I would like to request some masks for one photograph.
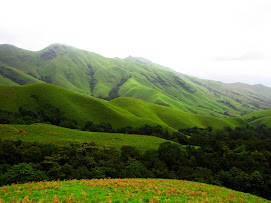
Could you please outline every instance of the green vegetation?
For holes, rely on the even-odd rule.
[[[94,179],[92,180],[83,180],[57,181],[33,183],[29,183],[21,185],[15,185],[3,187],[0,188],[0,200],[8,202],[10,201],[37,202],[127,202],[192,202],[260,202],[271,202],[256,196],[219,187],[205,184],[179,180],[151,179]]]
[[[271,127],[271,110],[266,110],[264,111],[259,111],[248,114],[241,117],[243,119],[253,124],[254,125],[258,126],[260,125],[264,125],[270,127]]]
[[[261,125],[265,125],[266,126],[271,127],[271,116],[267,116],[269,117],[265,117],[257,119],[252,122],[252,124],[257,126]]]
[[[147,103],[146,101],[130,98],[117,98],[109,102],[89,97],[69,91],[55,85],[38,83],[30,85],[20,86],[14,86],[0,85],[0,111],[0,117],[1,123],[28,124],[38,122],[49,122],[55,125],[60,125],[70,127],[60,123],[66,121],[76,123],[81,130],[89,120],[95,124],[106,123],[110,123],[114,129],[122,128],[127,126],[138,127],[145,125],[155,126],[159,125],[172,132],[182,128],[198,127],[203,128],[210,126],[216,129],[222,129],[225,127],[246,127],[248,123],[239,118],[220,118],[204,115],[198,115],[184,112],[171,108],[159,105]],[[25,116],[20,120],[20,114]]]
[[[0,83],[2,84],[13,85],[17,85],[15,84],[21,85],[37,83],[44,83],[43,81],[39,80],[34,77],[23,72],[14,68],[9,67],[5,66],[0,66]]]
[[[271,116],[271,110],[267,110],[263,111],[259,111],[248,114],[247,114],[241,117],[245,120],[252,120],[250,121],[255,120],[259,118],[266,117],[267,117]]]
[[[11,45],[0,45],[0,63],[2,71],[0,74],[0,83],[5,84],[25,84],[43,82],[51,83],[65,88],[70,90],[106,100],[110,100],[120,97],[130,97],[148,102],[170,107],[183,111],[197,114],[210,115],[224,117],[229,115],[236,116],[245,114],[253,111],[267,109],[271,108],[271,93],[270,88],[258,85],[253,86],[241,84],[232,84],[230,85],[212,81],[202,80],[177,73],[167,68],[142,58],[129,57],[123,60],[115,58],[106,58],[94,53],[81,50],[69,46],[58,44],[53,44],[42,50],[37,52],[32,52],[17,48]]]
[[[265,110],[271,108],[271,89],[261,85],[229,84],[204,80],[177,73],[170,69],[138,57],[129,57],[123,60],[106,58],[94,53],[59,44],[54,44],[38,52],[31,52],[8,45],[0,45],[0,185],[9,185],[0,188],[0,201],[53,201],[136,201],[150,202],[203,201],[213,202],[228,201],[266,201],[255,196],[234,192],[224,188],[179,180],[125,179],[126,178],[149,178],[182,179],[221,186],[271,199],[271,153],[271,110]],[[25,183],[31,181],[52,181],[50,182],[29,183],[25,185],[10,185],[16,183]],[[56,180],[88,179],[101,178],[101,180],[61,181]],[[125,178],[123,179],[104,179],[102,178]],[[144,194],[140,188],[145,188]]]
[[[31,134],[24,130],[31,131],[33,127],[48,128],[48,126],[37,124],[39,125],[21,126],[25,129],[19,129],[21,135],[17,135],[16,126],[8,125],[0,125],[3,129],[4,134],[12,134],[9,137],[4,135],[0,140],[0,184],[5,185],[15,183],[23,183],[31,181],[105,178],[159,178],[188,180],[222,186],[236,190],[253,194],[269,199],[271,199],[270,193],[271,187],[270,183],[271,179],[270,169],[271,163],[271,129],[262,126],[258,127],[238,128],[234,129],[228,128],[214,132],[211,127],[206,129],[194,128],[180,130],[180,139],[177,140],[181,144],[170,142],[162,142],[158,148],[152,145],[154,149],[146,150],[137,146],[122,145],[120,148],[100,142],[100,146],[87,138],[76,142],[64,143],[68,139],[73,138],[77,141],[75,137],[79,132],[72,130],[66,130],[58,127],[54,127],[60,132],[42,139],[37,138],[46,136],[38,133],[43,130],[37,130],[32,132],[38,134],[33,140]],[[67,138],[60,145],[61,135],[62,132],[68,133]],[[52,136],[54,136],[55,143],[48,140]],[[141,144],[142,148],[147,145]],[[74,132],[74,136],[69,134]],[[132,137],[127,140],[132,141]],[[145,139],[144,135],[140,138]],[[152,137],[151,140],[157,139]],[[132,135],[124,135],[128,137]],[[139,141],[136,145],[140,145]]]
[[[72,143],[77,144],[89,143],[93,142],[100,146],[107,147],[115,147],[119,149],[124,145],[127,145],[135,147],[140,151],[153,150],[157,150],[160,144],[166,141],[165,139],[157,138],[159,137],[140,135],[131,135],[116,133],[89,132],[79,131],[46,124],[18,125],[8,125],[0,124],[0,139],[21,140],[25,142],[34,142],[47,144],[49,143],[53,143],[59,146],[67,146]]]

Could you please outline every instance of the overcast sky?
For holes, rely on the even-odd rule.
[[[0,23],[0,44],[12,44],[18,47],[34,51],[39,50],[53,43],[62,43],[100,54],[107,57],[117,57],[124,58],[129,55],[143,57],[182,73],[191,75],[206,79],[211,79],[226,82],[243,82],[251,84],[263,84],[271,87],[271,0],[265,0],[140,0],[78,0],[74,1],[50,0],[43,1],[31,0],[9,0],[1,2]]]

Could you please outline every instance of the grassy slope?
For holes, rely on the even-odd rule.
[[[257,125],[263,124],[269,127],[271,127],[271,110],[267,110],[263,111],[259,111],[248,114],[241,117],[241,118],[245,120],[249,120],[250,118],[252,124]]]
[[[251,92],[251,95],[255,97],[254,99],[256,100],[258,98],[256,97],[269,98],[270,100],[271,96],[270,88],[263,85],[258,84],[254,85],[250,85],[242,83],[234,83],[230,84],[224,84],[231,88],[237,89],[238,91],[247,92]]]
[[[238,118],[219,118],[211,116],[205,115],[199,115],[180,111],[175,109],[149,103],[147,103],[142,100],[138,100],[131,98],[118,98],[109,102],[109,103],[119,107],[128,111],[137,116],[163,123],[165,123],[169,126],[176,129],[185,128],[189,128],[197,126],[198,127],[205,128],[211,126],[216,129],[220,129],[227,126],[231,127],[242,126],[246,126],[248,123]]]
[[[19,140],[30,142],[37,142],[45,144],[48,143],[54,143],[61,146],[69,145],[71,143],[78,143],[78,144],[94,142],[99,146],[113,146],[119,149],[124,145],[134,146],[141,151],[144,151],[149,149],[153,149],[157,150],[160,144],[168,140],[165,140],[157,137],[140,135],[131,135],[115,133],[89,132],[74,130],[46,124],[19,125],[12,125],[0,124],[0,138],[6,139]]]
[[[255,120],[251,122],[253,125],[259,125],[263,124],[267,126],[267,127],[271,127],[271,116],[267,116],[269,117],[260,118]]]
[[[244,114],[245,113],[254,111],[258,109],[271,109],[271,103],[270,101],[271,97],[271,89],[262,85],[250,85],[242,83],[235,83],[229,84],[215,81],[205,80],[190,76],[184,75],[166,67],[156,64],[146,59],[138,57],[132,57],[130,56],[123,60],[135,62],[139,64],[147,64],[162,70],[167,70],[179,76],[188,86],[193,87],[196,91],[197,97],[193,98],[196,103],[200,104],[202,108],[212,108],[213,112],[212,115],[217,115],[216,113],[221,111],[221,102],[216,102],[219,101],[229,102],[226,105],[222,103],[224,107],[224,110],[234,115],[239,115],[240,112]],[[199,113],[204,114],[204,112],[200,112],[199,108],[194,108],[190,111],[196,110],[198,114]]]
[[[253,117],[259,118],[271,116],[271,110],[267,110],[263,111],[259,111],[255,112],[242,116],[243,119],[249,119]]]
[[[0,75],[0,82],[1,84],[10,85],[15,85],[18,83],[16,83],[8,78],[7,78],[2,75]]]
[[[88,97],[66,90],[60,87],[48,84],[35,84],[27,86],[1,86],[0,97],[5,99],[0,101],[0,108],[9,111],[16,112],[20,106],[23,106],[30,109],[36,110],[40,107],[45,107],[49,104],[60,109],[64,113],[66,117],[75,119],[80,123],[78,124],[83,124],[87,121],[92,121],[96,123],[106,122],[110,123],[117,128],[129,125],[134,126],[140,126],[146,123],[147,124],[154,125],[155,123],[150,120],[141,119],[119,108],[113,106],[104,101]]]
[[[271,99],[263,97],[267,93],[271,95],[270,88],[263,88],[259,87],[258,90],[251,93],[249,88],[238,92],[238,96],[233,93],[235,87],[227,87],[223,84],[201,80],[200,83],[193,80],[180,74],[175,73],[169,69],[141,58],[131,58],[127,61],[119,59],[114,59],[106,58],[94,53],[81,50],[69,46],[58,44],[54,44],[38,52],[33,52],[20,49],[10,45],[0,45],[0,63],[6,66],[13,67],[28,74],[39,80],[58,85],[70,90],[101,98],[111,99],[120,96],[137,98],[149,102],[157,104],[166,105],[183,111],[209,115],[222,116],[225,111],[233,115],[240,115],[240,112],[250,112],[259,109],[269,108],[268,103]],[[11,84],[11,81],[1,76],[0,83],[5,84]],[[224,103],[216,102],[220,100],[232,104],[234,108]],[[260,94],[253,95],[255,92]],[[240,98],[237,101],[236,97]]]
[[[44,182],[20,184],[9,186],[0,187],[0,200],[7,202],[9,201],[36,202],[271,202],[265,199],[249,194],[235,191],[225,188],[201,183],[179,180],[153,179],[93,179],[91,180],[81,180],[59,181]]]
[[[32,76],[27,74],[22,71],[18,70],[17,69],[5,66],[0,66],[0,84],[14,85],[16,84],[21,85],[37,83],[45,83],[42,81],[37,79]]]
[[[215,81],[205,80],[185,75],[179,74],[180,77],[186,81],[188,80],[194,84],[197,84],[201,89],[201,90],[207,93],[208,97],[216,98],[217,101],[223,101],[227,102],[236,107],[242,114],[259,110],[265,110],[271,108],[271,93],[270,88],[262,85],[250,85],[242,83],[235,83],[229,84]],[[227,111],[230,111],[236,108],[228,108],[232,106],[226,105],[228,107]],[[236,110],[230,113],[235,115]],[[208,92],[206,92],[207,88]]]
[[[187,113],[171,108],[148,103],[144,101],[131,98],[123,98],[121,97],[108,102],[79,94],[69,91],[57,86],[49,84],[36,84],[21,86],[16,86],[0,85],[0,97],[4,99],[0,99],[0,109],[9,111],[16,112],[20,106],[31,109],[36,110],[41,107],[45,108],[49,104],[60,109],[64,113],[65,117],[72,118],[78,121],[80,125],[84,125],[86,121],[92,121],[95,123],[108,122],[115,128],[127,126],[139,127],[145,124],[152,125],[159,125],[170,130],[197,126],[198,127],[206,127],[211,126],[215,129],[226,127],[246,126],[248,123],[238,118],[226,118],[226,119],[209,116]]]

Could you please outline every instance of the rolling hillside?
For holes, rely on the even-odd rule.
[[[215,129],[220,129],[226,127],[246,126],[250,124],[239,118],[221,118],[205,115],[199,115],[185,112],[175,109],[159,105],[148,103],[142,100],[123,97],[117,98],[109,102],[80,94],[76,93],[54,85],[43,83],[36,84],[19,86],[0,85],[0,110],[11,112],[17,112],[20,106],[33,111],[43,110],[47,110],[53,107],[55,108],[59,108],[65,117],[75,119],[82,127],[88,120],[98,124],[103,122],[112,124],[113,128],[118,128],[128,126],[137,127],[142,126],[145,124],[153,126],[160,125],[164,128],[168,128],[171,132],[181,128],[199,127],[203,128],[211,126]]]
[[[271,110],[266,110],[264,111],[259,111],[248,114],[241,117],[243,119],[253,124],[254,125],[259,125],[263,124],[267,126],[267,127],[271,127]]]
[[[224,117],[227,115],[236,115],[236,116],[254,111],[267,109],[271,107],[271,89],[260,85],[256,86],[237,84],[228,84],[212,81],[203,80],[181,74],[143,58],[129,57],[123,60],[116,58],[106,58],[94,53],[81,50],[65,45],[57,44],[53,44],[38,52],[34,52],[21,49],[11,45],[0,45],[0,84],[17,84],[21,85],[25,84],[45,82],[54,84],[76,92],[106,100],[111,100],[120,97],[130,97],[152,103],[166,106],[183,111],[197,114],[210,115]]]
[[[252,124],[257,126],[258,125],[263,125],[261,124],[268,126],[266,127],[271,127],[271,116],[267,116],[269,117],[265,117],[257,119],[251,122]]]
[[[212,93],[216,96],[220,98],[217,101],[224,104],[230,108],[235,109],[240,105],[248,110],[242,109],[241,114],[246,114],[251,111],[255,111],[261,109],[266,110],[271,108],[270,98],[271,100],[271,88],[259,84],[257,85],[250,85],[242,83],[236,83],[228,84],[216,81],[204,80],[197,78],[185,75],[181,75],[179,74],[181,78],[186,78],[195,84],[197,84]]]
[[[89,143],[93,142],[100,147],[106,147],[111,146],[120,149],[123,145],[127,145],[132,146],[136,148],[141,151],[152,150],[157,150],[160,144],[168,140],[152,136],[140,135],[131,135],[116,133],[90,132],[88,132],[64,128],[47,124],[18,125],[10,125],[0,124],[0,139],[21,140],[27,142],[33,142],[45,144],[49,143],[53,143],[59,146],[66,146],[71,143],[76,144]]]

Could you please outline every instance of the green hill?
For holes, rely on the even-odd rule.
[[[148,103],[142,100],[137,99],[120,97],[108,102],[106,101],[76,93],[54,85],[43,83],[36,84],[19,86],[0,85],[0,110],[11,112],[18,112],[19,106],[37,113],[38,110],[49,111],[53,108],[58,108],[65,117],[75,119],[82,127],[87,121],[91,121],[97,124],[104,122],[105,123],[110,123],[114,129],[127,126],[138,127],[145,125],[145,124],[153,126],[160,125],[164,128],[168,128],[171,132],[183,128],[198,127],[203,128],[211,126],[215,129],[220,129],[226,127],[246,126],[250,124],[239,118],[221,118],[205,115],[199,115],[185,112],[175,109],[159,105]]]
[[[254,125],[259,125],[263,124],[267,126],[267,127],[271,127],[271,110],[267,110],[263,111],[259,111],[248,114],[241,117],[242,119],[247,121],[253,124]]]
[[[191,82],[198,85],[204,93],[207,89],[207,94],[211,97],[216,98],[216,101],[226,106],[231,109],[236,110],[242,115],[255,111],[260,110],[266,110],[271,108],[271,88],[261,85],[250,85],[242,83],[235,83],[229,84],[215,81],[205,80],[185,75],[179,74],[180,77],[186,81],[185,78],[187,78],[189,82]],[[230,112],[227,110],[230,114],[235,114],[234,111]]]
[[[21,140],[27,142],[35,142],[44,144],[49,143],[54,143],[59,146],[65,146],[71,143],[78,143],[76,144],[89,143],[93,142],[100,147],[107,146],[112,146],[120,149],[123,145],[127,145],[135,147],[141,151],[152,150],[152,149],[157,150],[160,144],[168,140],[152,136],[138,135],[131,135],[116,133],[89,132],[82,131],[69,129],[51,125],[47,124],[18,125],[10,125],[0,124],[0,138],[2,139]]]
[[[226,115],[239,115],[258,110],[267,109],[271,107],[271,89],[260,85],[256,86],[233,84],[231,85],[218,82],[203,80],[177,73],[168,68],[139,57],[129,57],[123,60],[116,58],[106,58],[94,53],[81,50],[66,45],[54,44],[38,52],[27,51],[11,45],[0,45],[0,84],[22,84],[37,83],[41,81],[54,84],[76,92],[82,93],[86,95],[109,100],[120,97],[130,97],[152,103],[166,106],[183,111],[206,115],[210,115],[223,117]],[[13,75],[17,69],[16,76]]]
[[[267,126],[267,127],[271,127],[271,116],[267,116],[267,117],[260,118],[253,121],[252,122],[253,125],[262,125],[263,124]]]
[[[256,119],[264,117],[268,117],[271,116],[271,110],[265,110],[263,111],[259,111],[244,115],[243,117],[242,115],[242,119],[248,120],[252,118],[256,118]]]
[[[179,180],[155,179],[94,179],[90,180],[81,180],[59,181],[44,182],[20,184],[9,186],[0,187],[0,200],[4,202],[16,201],[17,202],[52,202],[271,202],[267,200],[250,194],[239,192],[221,187],[201,183]]]
[[[0,80],[2,84],[13,85],[21,85],[37,83],[44,83],[43,81],[39,80],[32,76],[25,73],[14,68],[9,67],[5,66],[2,66],[0,70]]]

